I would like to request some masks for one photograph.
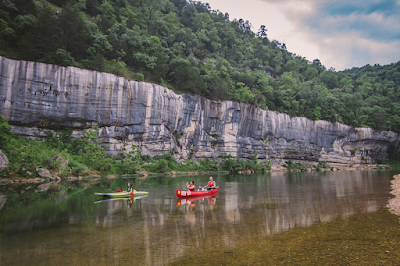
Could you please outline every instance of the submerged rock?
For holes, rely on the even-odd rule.
[[[7,200],[6,196],[1,193],[0,194],[0,210],[3,208]]]
[[[35,191],[36,192],[44,192],[48,190],[49,190],[49,189],[52,184],[50,183],[43,183],[45,184],[40,184]]]

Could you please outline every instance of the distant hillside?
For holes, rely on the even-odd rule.
[[[20,0],[12,1],[0,1],[0,54],[11,58],[74,66],[112,73],[132,79],[149,81],[166,86],[178,92],[188,92],[201,95],[212,99],[231,100],[249,103],[264,109],[274,110],[296,116],[303,116],[316,120],[338,121],[356,127],[370,127],[380,130],[392,130],[400,133],[400,105],[398,101],[400,94],[400,64],[368,66],[339,72],[327,70],[317,58],[311,63],[304,58],[288,51],[285,45],[267,38],[268,25],[260,27],[257,33],[252,32],[250,22],[243,20],[229,20],[229,14],[212,10],[208,4],[182,0],[116,0],[112,1],[92,0],[67,2],[59,0],[44,1]]]

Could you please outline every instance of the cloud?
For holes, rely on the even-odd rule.
[[[266,2],[277,6],[285,15],[286,20],[290,21],[294,27],[288,36],[295,36],[299,38],[306,39],[311,43],[317,47],[320,55],[321,62],[328,67],[332,66],[339,70],[356,66],[362,66],[368,64],[388,64],[400,60],[400,15],[400,1],[392,0],[381,1],[373,0],[333,0],[329,1],[309,0],[300,1],[292,0],[283,1],[263,0]],[[296,49],[292,44],[289,50]]]
[[[343,70],[347,68],[357,67],[361,67],[367,64],[373,65],[375,64],[379,64],[383,65],[392,63],[395,55],[399,53],[400,41],[392,42],[381,42],[363,38],[360,36],[341,35],[343,36],[336,36],[335,38],[320,40],[318,44],[321,47],[326,51],[321,59],[322,63],[329,62],[329,65],[324,64],[328,67],[332,66],[336,68],[336,70]]]
[[[273,39],[286,44],[288,51],[305,57],[311,61],[317,58],[328,68],[333,67],[337,70],[342,70],[346,68],[359,67],[369,64],[373,65],[378,63],[382,65],[400,61],[400,12],[400,0],[247,0],[245,4],[240,0],[207,0],[213,9],[218,9],[231,15],[231,19],[236,18],[242,18],[251,22],[254,27],[252,31],[257,32],[260,25],[265,25],[268,30],[268,38]]]
[[[336,33],[340,34],[352,32],[358,32],[360,36],[367,39],[389,41],[400,39],[400,15],[400,7],[395,0],[379,1],[349,1],[338,0],[334,1],[323,1],[315,3],[315,9],[313,15],[300,22],[307,25],[312,29],[320,33],[325,32]]]

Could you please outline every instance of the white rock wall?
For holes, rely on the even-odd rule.
[[[272,111],[262,110],[246,104],[227,101],[219,102],[188,94],[178,95],[172,91],[159,85],[131,80],[110,74],[70,67],[64,67],[34,62],[19,61],[0,57],[0,112],[14,127],[14,131],[27,136],[45,137],[37,128],[48,129],[74,128],[74,136],[81,136],[89,127],[98,126],[104,142],[113,154],[120,153],[123,146],[137,145],[142,148],[142,153],[152,156],[173,150],[176,158],[186,159],[192,151],[194,158],[215,158],[224,153],[230,153],[234,156],[248,158],[257,152],[260,159],[287,160],[289,159],[316,162],[320,160],[332,163],[350,164],[371,162],[387,157],[386,151],[390,145],[398,145],[398,135],[393,132],[378,132],[368,128],[353,129],[343,124],[324,121],[314,121],[301,117],[292,117]]]

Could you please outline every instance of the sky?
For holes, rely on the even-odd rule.
[[[224,13],[229,13],[230,20],[239,19],[248,20],[252,25],[252,31],[256,33],[262,24],[267,27],[267,35],[270,40],[276,40],[281,43],[285,43],[288,51],[305,58],[310,61],[318,58],[327,69],[333,67],[336,71],[376,64],[384,65],[400,61],[400,0],[245,0],[201,0],[201,2],[210,4],[211,9],[220,11]]]

